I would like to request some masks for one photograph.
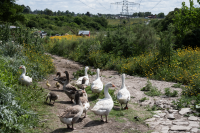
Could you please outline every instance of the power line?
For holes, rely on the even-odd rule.
[[[89,6],[80,0],[79,1],[88,7],[91,7],[89,8],[96,9]]]
[[[110,10],[106,8],[97,0],[99,4],[107,10]]]
[[[157,6],[162,0],[161,0],[151,9],[150,10],[151,10]],[[147,11],[149,12],[151,11]]]

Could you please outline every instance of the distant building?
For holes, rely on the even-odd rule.
[[[90,38],[90,31],[82,31],[84,30],[78,32],[79,37],[80,36],[85,35],[85,36],[89,36]]]
[[[149,18],[156,18],[156,15],[151,15],[149,16],[147,17]]]

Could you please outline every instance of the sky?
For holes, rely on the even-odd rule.
[[[131,14],[134,12],[150,12],[153,14],[157,14],[161,12],[162,12],[166,15],[175,8],[181,8],[182,4],[180,4],[184,1],[185,1],[186,5],[189,6],[189,0],[20,0],[16,0],[16,4],[28,6],[30,7],[32,11],[36,10],[43,10],[47,8],[53,11],[59,11],[57,10],[64,11],[69,10],[70,12],[79,13],[83,13],[90,12],[91,14],[95,14],[99,13],[104,14],[120,14],[121,11],[122,13],[122,7],[123,1],[126,1],[131,2],[136,4],[134,5],[130,5],[128,6],[128,10]],[[200,5],[198,3],[197,5],[197,0],[194,0],[194,4],[198,6]],[[116,4],[117,2],[120,4]],[[111,4],[112,3],[113,3],[115,4]]]

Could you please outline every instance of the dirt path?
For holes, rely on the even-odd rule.
[[[50,127],[47,132],[55,133],[72,132],[96,133],[113,133],[120,132],[118,133],[125,132],[133,132],[137,131],[146,132],[150,130],[152,130],[143,124],[132,122],[125,120],[125,122],[121,122],[117,121],[113,118],[108,119],[108,123],[104,123],[100,122],[100,117],[92,115],[94,114],[90,111],[88,111],[88,117],[83,119],[80,119],[79,122],[74,125],[77,129],[74,131],[69,130],[65,124],[61,123],[59,119],[56,115],[57,115],[64,110],[67,106],[71,106],[70,100],[62,90],[62,86],[59,91],[55,86],[56,82],[52,79],[55,78],[55,74],[51,75],[49,75],[48,79],[47,79],[52,86],[48,90],[54,92],[60,96],[53,106],[51,106],[51,110],[50,110],[55,116],[46,120],[50,123],[49,127]],[[131,101],[131,103],[138,103],[138,102],[141,98],[146,97],[150,99],[146,101],[148,102],[144,102],[141,104],[151,104],[156,99],[160,99],[158,100],[164,99],[170,101],[171,101],[176,98],[173,98],[149,97],[144,94],[140,89],[145,86],[147,82],[147,78],[144,78],[132,76],[127,75],[125,83],[132,96]],[[85,66],[78,63],[58,56],[52,55],[53,61],[56,67],[56,71],[62,72],[61,73],[61,75],[64,75],[63,71],[67,70],[68,71],[70,75],[70,79],[74,78],[73,77],[73,72],[75,72]],[[110,71],[102,71],[100,72],[101,78],[104,84],[108,82],[112,82],[116,86],[118,90],[116,91],[117,93],[121,86],[121,75],[120,75],[115,71],[114,71],[108,70]],[[175,83],[161,81],[149,80],[151,81],[153,86],[155,86],[159,89],[164,92],[164,88],[170,87]],[[38,83],[42,86],[42,87],[47,89],[46,82],[46,80],[43,81]],[[96,77],[96,75],[88,77],[90,78],[90,82],[94,80]],[[179,88],[172,88],[179,91],[180,93],[181,89]],[[130,104],[130,106],[134,108],[135,106],[136,105]],[[142,107],[137,109],[141,109],[142,111]],[[92,71],[96,71],[95,69]],[[91,108],[94,106],[90,107]]]

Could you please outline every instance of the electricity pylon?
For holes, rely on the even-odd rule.
[[[122,2],[118,2],[112,3],[110,4],[118,5],[122,5],[122,12],[120,12],[121,16],[123,15],[124,16],[128,16],[128,22],[129,20],[129,16],[132,15],[129,11],[128,6],[131,5],[141,5],[139,3],[131,2],[130,2],[127,0],[123,0]],[[121,18],[123,17],[120,17],[120,24],[121,22]]]

